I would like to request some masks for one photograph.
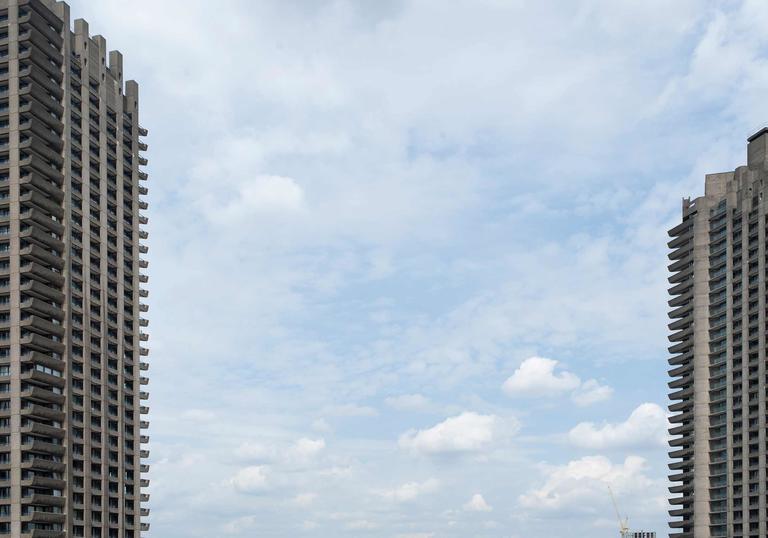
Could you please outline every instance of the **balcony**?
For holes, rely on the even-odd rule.
[[[64,352],[65,348],[63,343],[55,341],[42,335],[32,333],[32,334],[23,335],[19,342],[24,346],[31,349],[44,352],[53,352],[61,354]]]
[[[20,303],[20,307],[22,311],[43,316],[49,316],[55,319],[63,320],[64,314],[62,309],[47,302],[31,296]]]
[[[59,222],[64,217],[64,210],[60,203],[50,199],[35,191],[28,191],[20,196],[19,200],[26,205],[31,205],[48,213],[50,220],[50,215],[54,215]]]
[[[22,229],[19,234],[20,238],[42,245],[49,249],[57,250],[59,252],[63,252],[64,248],[64,243],[60,240],[55,238],[48,232],[46,232],[35,226],[29,226],[29,227]]]
[[[21,212],[20,217],[21,221],[33,221],[52,232],[60,236],[63,235],[64,229],[63,225],[59,222],[51,218],[51,216],[38,209],[28,209]]]
[[[20,285],[20,290],[27,294],[38,298],[44,301],[54,301],[60,304],[64,302],[64,294],[58,289],[53,288],[46,284],[35,280],[31,280]]]
[[[41,405],[35,404],[28,404],[21,409],[21,417],[28,417],[37,418],[45,420],[51,420],[63,422],[65,418],[65,412]]]
[[[56,387],[63,388],[65,384],[65,380],[61,377],[54,376],[38,370],[36,369],[32,369],[21,374],[21,379],[27,381],[33,381],[47,385]]]
[[[32,244],[21,249],[19,253],[22,258],[22,264],[27,263],[32,263],[37,262],[46,266],[46,267],[53,267],[60,271],[63,269],[64,261],[61,255],[57,255],[35,244]]]

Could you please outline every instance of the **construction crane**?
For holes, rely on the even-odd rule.
[[[628,524],[628,517],[623,518],[622,520],[615,497],[612,489],[610,485],[608,485],[608,488],[619,525],[620,534],[620,538],[630,538],[630,532]]]

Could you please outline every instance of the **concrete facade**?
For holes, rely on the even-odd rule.
[[[682,222],[670,230],[670,314],[670,371],[671,451],[671,538],[756,538],[768,535],[768,515],[766,508],[766,391],[768,387],[765,364],[766,304],[766,222],[768,183],[768,129],[763,129],[748,139],[747,164],[731,172],[706,175],[704,197],[683,200]]]
[[[70,21],[70,7],[54,0],[0,0],[0,534],[23,538],[94,537],[118,538],[137,537],[146,529],[147,478],[146,421],[147,341],[143,282],[147,282],[141,254],[146,252],[142,195],[146,195],[142,136],[148,134],[139,125],[138,84],[123,80],[122,54],[108,50],[104,38],[90,35],[86,21]]]

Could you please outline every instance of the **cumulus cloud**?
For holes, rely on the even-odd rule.
[[[587,406],[610,398],[613,393],[613,388],[601,384],[596,379],[591,379],[584,382],[575,374],[560,367],[559,361],[547,358],[533,356],[525,360],[504,383],[502,387],[506,394],[512,397],[552,397],[570,393],[573,401],[580,406]]]
[[[489,505],[481,494],[477,493],[478,494],[474,494],[468,502],[464,504],[463,508],[467,511],[478,512],[489,512],[494,509]]]
[[[262,492],[268,488],[268,467],[264,466],[249,466],[240,470],[230,479],[230,483],[237,492],[249,494]]]
[[[324,439],[319,439],[315,440],[306,438],[302,438],[297,441],[288,449],[287,456],[288,460],[304,463],[311,461],[313,459],[323,451],[326,445]]]
[[[377,491],[380,496],[387,500],[397,502],[407,502],[412,501],[425,494],[431,493],[437,490],[440,484],[438,480],[434,479],[429,479],[423,482],[411,482],[403,484],[393,489]]]
[[[532,396],[536,397],[557,395],[574,390],[580,386],[581,382],[578,376],[568,371],[554,372],[560,362],[555,360],[541,357],[532,357],[525,360],[512,375],[504,382],[503,389],[509,396]]]
[[[598,426],[591,422],[583,422],[571,429],[568,435],[571,442],[578,447],[597,450],[623,448],[657,447],[666,445],[668,422],[666,413],[659,405],[651,403],[644,403],[637,407],[624,422],[613,424],[608,423]]]
[[[452,417],[430,428],[422,430],[412,430],[401,435],[399,439],[399,447],[426,454],[459,453],[480,452],[489,448],[500,433],[502,421],[495,415],[483,415],[472,412],[465,412],[457,416]],[[516,428],[516,422],[512,422],[512,428]]]
[[[581,384],[579,388],[572,393],[571,398],[576,404],[583,407],[591,405],[608,399],[612,396],[614,391],[612,387],[605,385],[601,385],[596,379],[591,379]]]
[[[658,496],[658,490],[661,486],[653,481],[647,474],[648,466],[645,459],[634,456],[627,457],[624,462],[615,464],[603,456],[588,456],[568,463],[562,466],[543,466],[545,481],[541,487],[532,489],[519,497],[520,505],[527,509],[538,511],[574,510],[578,512],[593,512],[596,506],[607,506],[607,485],[611,486],[622,492],[646,492],[649,498]]]

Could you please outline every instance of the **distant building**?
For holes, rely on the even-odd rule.
[[[626,538],[656,538],[656,533],[654,532],[642,531],[630,531]]]

